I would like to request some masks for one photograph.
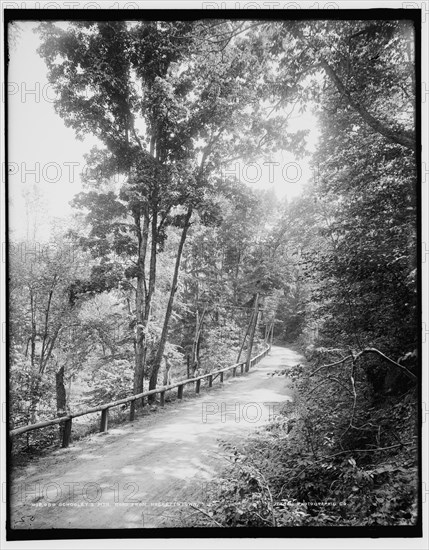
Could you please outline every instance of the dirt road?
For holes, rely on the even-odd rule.
[[[298,354],[287,348],[273,347],[270,354],[247,374],[226,380],[222,387],[218,383],[210,390],[202,390],[200,395],[170,405],[150,415],[110,430],[107,434],[95,434],[77,442],[67,449],[60,449],[17,472],[11,489],[11,526],[18,529],[93,528],[110,529],[170,526],[179,505],[185,502],[202,502],[208,484],[225,466],[218,443],[219,439],[237,441],[268,420],[270,414],[291,397],[287,379],[282,376],[267,376],[268,372],[296,364],[302,360]]]

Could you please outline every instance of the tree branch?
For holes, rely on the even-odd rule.
[[[364,350],[358,355],[360,355],[366,352],[370,352],[375,353],[379,355],[387,361],[399,368],[405,371],[412,377],[416,379],[417,379],[417,376],[415,375],[404,366],[398,363],[387,356],[375,348],[368,348]]]
[[[362,355],[369,353],[375,353],[377,354],[390,363],[404,371],[407,376],[414,379],[417,379],[417,376],[404,366],[398,363],[387,356],[380,351],[375,348],[366,348],[355,355],[353,353],[346,357],[340,360],[333,363],[321,366],[311,373],[310,376],[312,376],[322,369],[334,366],[341,364],[350,359],[355,363]]]
[[[223,525],[218,522],[211,516],[203,510],[191,504],[190,503],[190,507],[194,509],[202,514],[208,518],[219,527],[223,527]]]
[[[343,363],[349,359],[351,359],[354,357],[351,355],[348,356],[340,360],[330,364],[320,366],[314,371],[309,375],[312,376],[314,375],[322,369],[331,367],[336,366]]]
[[[402,145],[403,146],[414,151],[416,146],[414,133],[404,130],[400,131],[396,131],[390,128],[370,114],[368,110],[361,104],[357,101],[353,99],[350,93],[334,70],[326,61],[322,61],[321,65],[327,74],[333,82],[340,93],[347,98],[348,103],[357,111],[365,122],[376,132],[382,135],[391,142]]]

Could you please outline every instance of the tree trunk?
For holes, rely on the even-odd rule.
[[[201,361],[200,355],[201,353],[201,339],[200,337],[197,343],[196,356],[196,363],[199,365]]]
[[[273,320],[271,324],[269,334],[267,343],[269,344],[270,348],[272,347],[273,339],[273,334],[274,330],[275,320]]]
[[[192,213],[192,208],[189,208],[185,219],[181,237],[176,258],[175,266],[170,293],[164,320],[163,328],[154,363],[152,369],[149,385],[149,390],[155,389],[157,384],[157,378],[163,354],[164,356],[165,347],[167,340],[170,319],[172,313],[175,294],[177,290],[177,284],[183,247],[186,240],[188,230],[190,226],[190,220]],[[155,396],[150,396],[150,402],[154,401]]]
[[[30,394],[29,417],[29,423],[32,424],[37,422],[37,412],[39,401],[39,397],[40,375],[33,371],[31,380],[30,389]]]
[[[253,319],[252,321],[249,342],[249,346],[247,352],[246,367],[245,369],[248,373],[250,366],[251,358],[255,332],[257,324],[259,313],[259,294],[257,293],[255,297],[255,307],[253,315]]]
[[[192,353],[191,364],[193,365],[197,362],[198,364],[198,351],[200,338],[204,319],[206,312],[207,306],[205,305],[202,315],[199,317],[197,309],[197,316],[195,334],[194,340],[192,348]]]
[[[145,347],[146,336],[145,331],[147,323],[146,312],[148,309],[145,298],[145,288],[146,284],[145,273],[145,264],[149,227],[149,220],[146,214],[143,220],[143,230],[140,229],[140,216],[136,216],[135,220],[138,234],[138,244],[139,248],[136,295],[136,318],[135,341],[135,364],[133,390],[133,394],[137,394],[143,392],[143,384],[146,352]],[[140,400],[131,402],[130,415],[130,420],[134,420],[136,409],[141,407],[143,401]]]
[[[64,365],[55,373],[56,385],[56,394],[57,416],[61,417],[65,415],[67,411],[67,404],[66,391],[64,383]],[[59,431],[60,441],[62,441],[64,430],[64,423],[59,424]]]
[[[48,297],[48,301],[45,313],[45,318],[43,336],[42,345],[39,362],[39,372],[42,373],[44,372],[48,358],[47,357],[45,361],[45,355],[47,351],[48,345],[48,333],[49,317],[52,300],[57,279],[57,275],[54,274],[53,280]]]
[[[267,344],[268,340],[268,338],[270,326],[267,322],[265,325],[264,336],[264,343]]]
[[[254,312],[252,310],[252,312],[249,323],[248,323],[240,349],[237,357],[237,361],[235,362],[239,363],[240,362],[240,358],[245,344],[246,339],[249,333],[251,327],[253,323]]]
[[[156,208],[154,208],[152,217],[151,230],[151,254],[150,258],[149,279],[149,286],[148,291],[146,296],[145,313],[145,318],[148,322],[150,315],[151,303],[153,294],[155,290],[156,274],[157,251],[158,235],[159,231],[158,224],[158,213]]]
[[[170,385],[171,378],[170,375],[171,364],[167,356],[164,356],[165,362],[165,369],[163,381],[163,385],[165,386]]]
[[[30,394],[29,417],[29,423],[31,424],[36,422],[37,418],[37,409],[39,398],[38,399],[39,376],[35,371],[36,369],[35,363],[36,347],[36,337],[37,333],[36,318],[36,297],[33,293],[32,287],[30,287],[30,297],[31,319],[30,355],[31,371]]]
[[[36,336],[37,332],[36,321],[36,302],[35,297],[33,293],[33,289],[30,287],[30,296],[31,318],[31,338],[30,355],[31,365],[33,370],[35,363],[35,356]]]

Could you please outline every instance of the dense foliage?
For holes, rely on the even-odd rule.
[[[286,373],[294,381],[295,401],[264,430],[241,445],[223,447],[233,462],[224,483],[213,491],[198,522],[209,526],[409,525],[416,521],[418,368],[417,209],[416,201],[414,31],[410,21],[320,21],[234,22],[209,20],[182,22],[74,22],[66,27],[42,23],[40,52],[47,64],[49,79],[57,92],[56,111],[79,136],[92,133],[102,145],[89,153],[84,192],[75,197],[76,219],[55,239],[57,251],[24,261],[18,247],[11,256],[11,419],[15,427],[89,404],[98,404],[193,375],[196,368],[208,373],[267,343],[272,325],[277,343],[297,343],[309,362]],[[315,176],[297,199],[278,201],[273,191],[254,190],[222,172],[230,160],[266,160],[282,149],[304,156],[306,132],[289,130],[287,107],[312,108],[319,119],[320,141],[312,160]],[[73,255],[62,253],[71,242]]]

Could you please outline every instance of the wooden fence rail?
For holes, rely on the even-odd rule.
[[[184,386],[195,382],[195,391],[198,395],[200,391],[201,380],[208,379],[208,387],[212,387],[213,381],[219,376],[221,384],[224,379],[224,373],[230,370],[234,371],[232,376],[236,376],[236,371],[239,366],[241,370],[241,374],[243,374],[246,362],[241,362],[197,377],[184,380],[168,386],[164,386],[119,400],[83,410],[78,412],[53,419],[14,429],[9,432],[9,436],[15,436],[54,425],[64,423],[62,447],[68,447],[71,439],[72,423],[72,419],[101,411],[100,432],[105,432],[108,428],[108,413],[110,408],[116,407],[151,395],[160,394],[160,405],[164,406],[166,392],[177,388],[178,399],[182,399]],[[271,349],[269,345],[265,350],[252,359],[250,365],[252,367],[265,357]]]

